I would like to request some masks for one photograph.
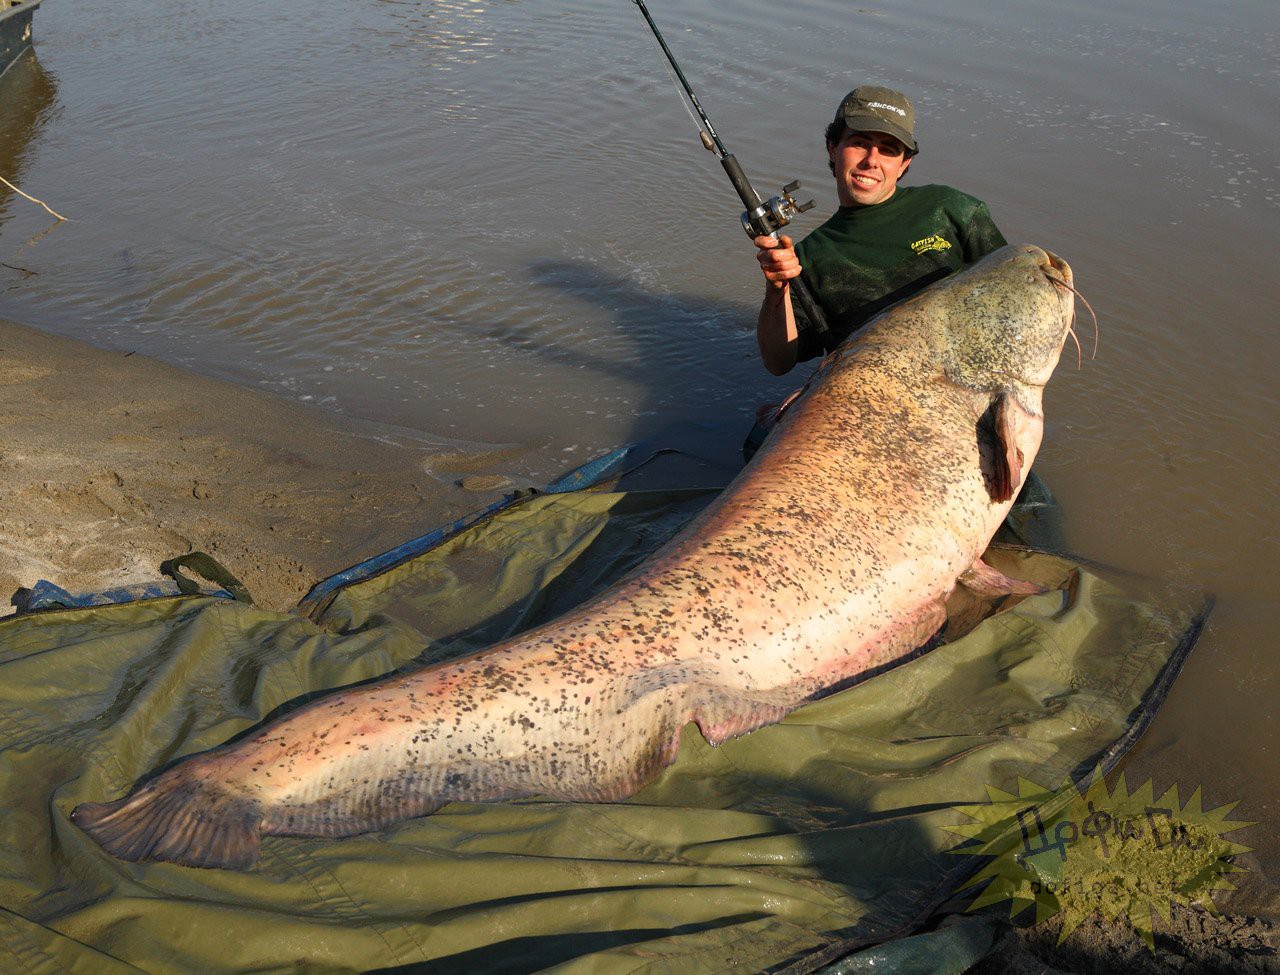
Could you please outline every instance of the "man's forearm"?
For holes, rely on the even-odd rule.
[[[774,375],[782,375],[790,371],[796,365],[798,352],[797,328],[791,302],[789,285],[778,286],[770,282],[766,287],[766,292],[760,310],[757,323],[757,337],[761,358],[766,369]]]

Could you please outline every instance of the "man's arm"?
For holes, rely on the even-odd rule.
[[[793,241],[784,234],[777,238],[763,236],[753,239],[759,250],[757,258],[767,283],[757,322],[757,339],[762,361],[766,369],[773,375],[784,375],[796,366],[798,351],[798,335],[790,293],[790,280],[800,274],[801,266],[795,252]]]

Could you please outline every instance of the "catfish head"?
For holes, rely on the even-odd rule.
[[[1054,369],[1072,325],[1074,310],[1074,291],[1071,268],[1060,257],[1033,245],[1010,245],[996,251],[946,282],[948,295],[943,366],[947,379],[960,385],[994,395],[1012,396],[1024,410],[1035,417],[1041,414],[1042,391]]]
[[[987,461],[983,467],[992,502],[1009,502],[1021,485],[1031,459],[1038,448],[1043,427],[1042,392],[1057,363],[1073,322],[1075,295],[1070,267],[1057,256],[1032,245],[1008,245],[945,282],[942,299],[946,303],[941,352],[943,371],[947,380],[977,393],[981,411],[975,431]]]

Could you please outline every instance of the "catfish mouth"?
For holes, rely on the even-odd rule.
[[[1095,334],[1091,358],[1096,358],[1099,336],[1098,320],[1096,314],[1085,298],[1073,285],[1073,276],[1070,266],[1062,259],[1048,250],[1043,250],[1047,261],[1041,265],[1041,270],[1049,281],[1061,292],[1069,292],[1079,299],[1089,313],[1093,321]],[[1063,338],[1064,343],[1069,334],[1077,348],[1077,369],[1082,367],[1082,349],[1074,327],[1076,316],[1073,306],[1072,316],[1067,322]]]
[[[1067,262],[1049,250],[1042,250],[1047,259],[1042,267],[1047,275],[1052,279],[1059,280],[1069,285],[1073,278],[1071,269]]]

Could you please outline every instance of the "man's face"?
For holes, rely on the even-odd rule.
[[[895,192],[898,180],[907,170],[911,161],[902,143],[896,138],[885,133],[856,131],[847,128],[839,142],[827,147],[834,170],[838,199],[842,206],[874,205],[889,199]]]

